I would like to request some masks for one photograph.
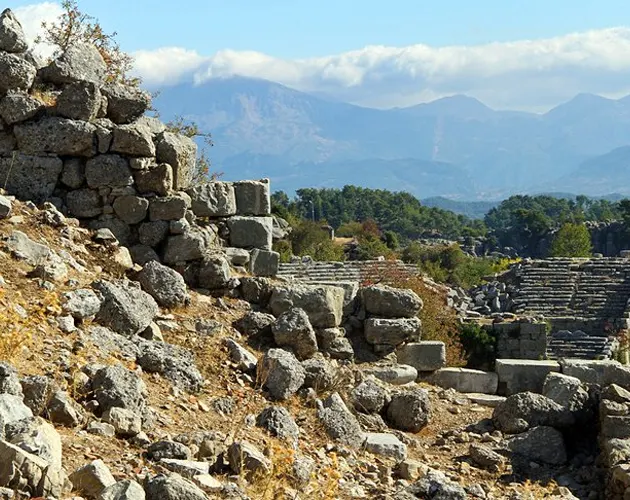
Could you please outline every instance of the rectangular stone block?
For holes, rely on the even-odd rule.
[[[606,438],[613,438],[626,439],[630,438],[630,417],[626,416],[621,416],[605,415],[601,421],[601,435]]]
[[[256,248],[264,250],[272,250],[272,242],[273,220],[271,217],[251,217],[235,216],[228,219],[228,224],[230,235],[230,245],[234,247],[243,248]]]
[[[560,372],[560,366],[558,362],[547,360],[539,361],[535,360],[515,359],[497,359],[495,369],[499,379],[499,386],[498,390],[499,394],[508,396],[516,393],[528,391],[538,393],[542,393],[543,384],[548,373],[553,372]]]
[[[364,324],[364,334],[367,342],[374,345],[379,344],[384,344],[390,346],[397,346],[405,342],[412,341],[419,341],[421,333],[421,321],[417,318],[384,319],[380,318],[368,318]]]
[[[447,389],[451,388],[463,393],[496,394],[498,386],[499,376],[495,373],[463,368],[442,368],[432,375],[431,380],[434,384]]]
[[[265,250],[255,249],[251,251],[250,258],[250,273],[256,276],[276,276],[278,272],[280,260],[280,254],[277,252]]]
[[[201,217],[224,217],[236,214],[236,202],[234,189],[232,183],[216,181],[200,184],[191,188],[186,191],[191,199],[191,208],[196,216]]]
[[[236,213],[239,215],[245,215],[262,216],[269,215],[271,211],[270,190],[270,184],[268,178],[260,181],[240,181],[233,184],[236,201]]]
[[[432,372],[444,367],[446,362],[446,348],[444,342],[436,341],[422,341],[420,342],[410,343],[403,345],[397,349],[396,354],[398,363],[409,365],[414,367],[420,372]]]
[[[566,375],[576,377],[584,383],[603,385],[607,378],[607,372],[611,374],[612,370],[608,367],[617,366],[621,366],[619,362],[612,360],[588,360],[568,359],[561,362],[562,373]]]

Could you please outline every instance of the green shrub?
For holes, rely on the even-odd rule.
[[[576,258],[583,257],[590,257],[592,254],[592,246],[590,233],[584,224],[565,223],[558,231],[555,236],[551,246],[550,253],[550,257],[572,257]]]
[[[476,323],[464,323],[460,329],[460,340],[465,352],[467,360],[467,367],[472,368],[489,370],[493,370],[496,357],[496,346],[497,340],[492,331],[485,328]]]

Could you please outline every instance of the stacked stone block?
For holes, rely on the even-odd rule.
[[[495,323],[489,327],[493,329],[497,339],[497,358],[516,359],[530,359],[534,360],[546,358],[547,348],[547,323],[535,323],[520,321],[513,322]]]
[[[168,130],[159,120],[144,115],[152,104],[149,94],[135,87],[107,81],[107,66],[98,50],[92,45],[76,44],[48,65],[41,65],[29,50],[20,24],[8,8],[0,16],[0,178],[9,193],[21,199],[39,203],[50,201],[69,216],[79,219],[86,227],[110,229],[122,244],[129,247],[136,262],[143,264],[150,260],[158,260],[180,269],[191,284],[222,282],[220,277],[209,278],[212,268],[220,272],[223,267],[203,261],[211,254],[223,255],[225,246],[244,249],[251,257],[238,253],[238,265],[249,265],[254,274],[275,275],[279,264],[279,255],[271,250],[273,220],[270,215],[270,193],[268,181],[214,182],[192,185],[198,147],[190,138]]]

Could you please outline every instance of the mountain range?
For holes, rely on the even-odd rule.
[[[292,191],[304,187],[340,187],[347,184],[409,192],[420,198],[439,196],[454,200],[498,200],[513,194],[559,191],[598,196],[613,193],[630,194],[630,96],[615,100],[589,94],[581,94],[543,114],[492,109],[472,97],[457,95],[406,108],[376,109],[362,107],[295,90],[271,81],[240,77],[211,79],[199,85],[187,83],[161,89],[154,104],[164,120],[180,116],[196,122],[201,130],[212,134],[214,147],[208,151],[215,171],[223,172],[226,180],[269,177],[274,190]]]

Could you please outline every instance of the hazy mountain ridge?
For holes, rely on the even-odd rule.
[[[184,84],[163,89],[154,104],[164,118],[182,115],[196,121],[202,130],[211,132],[216,146],[209,151],[216,170],[225,172],[225,178],[271,177],[275,189],[290,191],[300,187],[338,187],[349,184],[409,191],[419,197],[443,196],[459,199],[499,199],[510,195],[551,189],[597,195],[630,189],[630,183],[619,182],[620,172],[630,179],[630,156],[612,151],[630,145],[630,98],[614,100],[588,94],[581,94],[544,114],[493,110],[474,98],[463,96],[453,96],[407,108],[384,110],[365,108],[304,93],[269,81],[236,77],[211,80],[201,85]]]

